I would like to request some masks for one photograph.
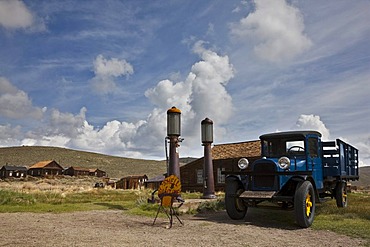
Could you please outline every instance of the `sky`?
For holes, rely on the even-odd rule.
[[[181,157],[201,157],[203,153],[200,137],[200,122],[207,117],[214,121],[214,144],[231,143],[258,139],[260,135],[272,132],[305,129],[321,131],[324,140],[342,139],[359,149],[361,166],[370,165],[370,14],[370,1],[366,0],[310,0],[227,0],[190,0],[154,1],[134,0],[109,1],[91,0],[74,1],[46,0],[0,0],[0,147],[19,146],[55,146],[125,157],[149,159],[165,159],[166,111],[174,105],[181,110],[181,143],[178,151]]]

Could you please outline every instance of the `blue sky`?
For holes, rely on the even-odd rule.
[[[200,121],[207,117],[214,121],[215,144],[255,140],[262,134],[269,132],[302,129],[312,129],[320,131],[325,139],[341,138],[360,149],[361,165],[370,165],[370,22],[370,2],[366,0],[350,1],[259,0],[253,1],[187,1],[183,0],[165,1],[33,1],[1,0],[0,5],[0,146],[37,145],[57,146],[133,158],[164,159],[164,138],[166,134],[166,110],[175,105],[182,111],[182,135],[184,139],[179,150],[181,156],[202,156],[200,137]]]

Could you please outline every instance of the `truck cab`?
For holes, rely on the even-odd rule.
[[[347,181],[358,179],[358,150],[350,145],[338,139],[330,142],[322,142],[320,133],[316,131],[291,131],[260,135],[261,145],[261,158],[250,164],[247,158],[243,158],[238,161],[238,171],[227,172],[225,195],[226,210],[230,218],[238,220],[245,217],[248,207],[262,207],[265,201],[271,202],[284,209],[294,209],[297,224],[302,227],[310,227],[314,219],[316,202],[321,202],[328,198],[335,198],[339,207],[347,207]]]

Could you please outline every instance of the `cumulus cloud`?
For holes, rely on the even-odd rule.
[[[160,81],[156,87],[147,90],[145,94],[156,107],[157,111],[152,113],[151,118],[149,118],[149,125],[155,124],[151,120],[160,120],[165,127],[166,110],[170,107],[174,105],[182,111],[183,118],[182,125],[183,132],[186,139],[183,145],[185,150],[189,151],[195,145],[199,145],[200,125],[201,120],[207,117],[211,118],[219,127],[215,130],[215,136],[221,137],[223,132],[222,125],[227,123],[233,112],[233,108],[232,99],[225,88],[228,82],[234,75],[235,71],[227,56],[222,56],[211,50],[205,48],[205,42],[199,40],[193,47],[193,53],[198,54],[201,59],[192,66],[190,72],[184,81],[174,82],[167,80]],[[162,136],[166,132],[161,131]],[[160,113],[160,117],[155,115]]]
[[[312,115],[300,115],[293,129],[310,130],[316,130],[322,134],[322,140],[326,141],[331,139],[329,130],[322,121],[319,116],[310,114]],[[358,139],[358,141],[354,143],[343,138],[339,137],[342,140],[349,143],[355,147],[359,150],[359,160],[360,166],[365,166],[370,165],[370,136],[366,136]]]
[[[254,51],[256,55],[262,59],[273,62],[287,61],[307,50],[312,44],[311,40],[304,34],[304,25],[303,18],[299,10],[291,5],[287,4],[285,0],[255,0],[255,11],[251,13],[246,17],[240,20],[239,23],[235,23],[231,25],[231,35],[243,42],[252,42],[254,45]]]
[[[329,140],[330,138],[330,132],[329,130],[321,120],[319,116],[310,114],[312,115],[300,115],[294,127],[294,129],[314,130],[320,132],[322,135],[322,139],[325,140]]]
[[[0,25],[8,29],[27,29],[31,31],[41,31],[45,30],[45,25],[42,19],[35,16],[33,14],[22,1],[18,0],[2,0],[0,3]]]
[[[13,119],[19,119],[26,118],[41,119],[44,110],[38,107],[34,107],[31,100],[28,96],[24,91],[20,90],[10,83],[6,78],[0,77],[0,116],[1,116]]]
[[[364,136],[366,137],[359,138],[359,142],[355,143],[354,146],[359,149],[360,164],[358,165],[363,166],[370,166],[370,136]]]
[[[11,132],[18,135],[19,145],[40,145],[57,146],[98,152],[131,157],[157,157],[165,154],[163,145],[166,132],[166,111],[174,105],[182,111],[182,134],[186,139],[182,144],[182,152],[192,155],[193,148],[201,145],[200,136],[200,122],[206,117],[211,118],[218,125],[214,135],[219,137],[223,132],[222,125],[227,123],[233,111],[233,107],[231,97],[224,87],[234,75],[234,69],[227,56],[222,56],[211,50],[204,48],[205,42],[197,42],[193,48],[193,52],[199,56],[200,60],[193,65],[184,81],[174,82],[170,80],[162,80],[154,87],[147,90],[144,94],[154,106],[152,111],[145,119],[130,123],[116,120],[109,121],[102,128],[96,128],[87,121],[86,117],[87,107],[82,107],[78,113],[74,114],[53,109],[46,111],[38,129],[31,130],[19,137],[20,129],[15,129]],[[124,62],[116,59],[108,60],[98,55],[95,65],[95,72],[97,76],[119,76],[133,72],[133,68]],[[10,84],[3,81],[0,87],[4,93],[14,94],[20,91]],[[10,126],[3,126],[0,131],[7,132]],[[0,146],[5,142],[0,138]],[[8,138],[12,138],[13,134],[9,134]]]
[[[95,92],[99,94],[106,94],[114,92],[117,88],[116,81],[115,83],[115,78],[127,75],[133,74],[134,72],[133,66],[125,60],[120,60],[116,58],[108,59],[104,58],[104,56],[100,54],[96,58],[94,62],[94,69],[95,77],[91,80],[92,86]]]

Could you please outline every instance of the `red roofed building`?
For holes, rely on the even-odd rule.
[[[35,164],[28,168],[28,175],[33,176],[47,176],[62,175],[63,171],[63,167],[60,166],[57,162],[53,160],[48,160],[50,161],[42,161]]]

